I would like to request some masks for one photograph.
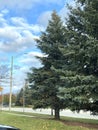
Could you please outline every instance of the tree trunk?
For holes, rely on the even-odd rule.
[[[54,115],[56,120],[60,120],[60,109],[56,108],[55,109],[55,115]]]
[[[51,107],[51,116],[53,116],[53,109]]]

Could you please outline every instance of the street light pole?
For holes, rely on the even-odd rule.
[[[13,75],[13,55],[11,58],[11,64],[10,77],[10,88],[9,101],[9,111],[11,111],[12,98],[12,87]]]
[[[14,59],[12,55],[11,60],[11,64],[10,77],[10,88],[9,101],[9,111],[11,111],[12,99],[12,91],[13,79],[13,59]],[[26,54],[28,53],[23,53]]]

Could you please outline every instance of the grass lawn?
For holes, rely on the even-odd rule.
[[[63,117],[62,119],[63,119],[62,121],[58,121],[54,120],[47,115],[43,115],[35,114],[25,113],[25,115],[35,116],[36,117],[32,117],[22,116],[18,114],[22,114],[24,113],[15,112],[11,113],[2,111],[1,113],[0,111],[0,124],[10,125],[21,129],[22,130],[95,130],[95,129],[91,127],[92,128],[87,128],[82,126],[81,124],[77,126],[77,123],[76,125],[72,124],[79,120],[79,122],[90,123],[92,125],[96,125],[98,122],[98,120],[86,120],[82,119],[68,118]],[[98,128],[96,129],[97,130]]]

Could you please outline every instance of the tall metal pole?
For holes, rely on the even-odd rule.
[[[13,55],[11,58],[11,68],[10,72],[11,70],[10,75],[10,88],[9,101],[9,111],[11,111],[12,98],[12,87],[13,75]]]

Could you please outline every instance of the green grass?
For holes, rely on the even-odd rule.
[[[66,125],[60,121],[57,121],[50,118],[50,116],[46,115],[37,114],[25,113],[25,115],[31,115],[36,117],[25,117],[17,115],[14,115],[15,113],[20,114],[24,114],[19,112],[14,112],[14,114],[12,113],[4,112],[0,112],[0,124],[4,124],[13,126],[21,129],[22,130],[95,130],[93,129],[89,129],[84,127],[78,126],[70,126]],[[86,120],[82,119],[81,121],[83,122],[98,123],[98,120]],[[73,118],[68,118],[62,117],[63,120],[72,121],[76,121],[77,119]],[[78,120],[80,121],[80,119],[78,119]]]
[[[98,126],[98,120],[92,119],[88,119],[80,118],[68,117],[62,117],[60,118],[66,121],[67,121],[71,122],[70,121],[74,122],[78,121],[76,122],[86,123],[93,124],[97,124]]]

